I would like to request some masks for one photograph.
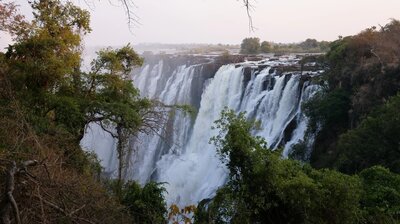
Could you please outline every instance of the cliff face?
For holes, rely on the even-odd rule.
[[[191,204],[213,195],[217,189],[225,183],[227,170],[216,154],[215,146],[209,144],[209,139],[217,134],[217,130],[211,128],[215,120],[219,119],[221,111],[226,107],[233,109],[236,113],[245,112],[248,119],[254,119],[260,121],[260,130],[256,130],[253,134],[264,137],[272,150],[280,147],[284,148],[284,157],[289,154],[293,145],[303,139],[308,122],[301,109],[301,104],[319,90],[319,85],[313,85],[310,80],[312,76],[318,75],[321,71],[301,71],[300,58],[293,56],[274,58],[262,58],[258,61],[247,61],[244,55],[231,56],[227,55],[218,57],[177,55],[145,55],[145,63],[141,68],[136,70],[132,76],[133,81],[143,96],[159,100],[167,105],[190,105],[198,111],[194,116],[190,116],[179,110],[171,110],[166,120],[163,127],[159,133],[152,135],[141,135],[131,140],[130,145],[132,152],[131,156],[127,159],[131,165],[125,172],[125,177],[145,183],[151,180],[159,182],[168,182],[167,189],[167,202],[183,205]],[[103,164],[111,174],[117,165],[116,161],[112,154],[104,153],[99,157],[108,162]],[[97,139],[96,134],[92,134],[90,138]],[[96,144],[91,144],[97,151],[106,152],[96,149]],[[105,143],[101,145],[111,145],[114,143]]]
[[[180,69],[191,67],[193,75],[191,82],[190,93],[190,100],[185,103],[189,104],[198,110],[200,106],[201,95],[205,86],[205,81],[213,77],[221,66],[228,64],[244,62],[245,57],[241,55],[213,56],[191,55],[172,55],[166,54],[162,55],[158,54],[144,54],[144,66],[136,70],[133,74],[139,74],[148,70],[153,72],[152,74],[159,72],[158,77],[152,77],[156,80],[146,80],[143,84],[145,85],[140,86],[140,81],[136,79],[136,83],[144,96],[155,98],[161,94],[169,78],[170,78]],[[156,81],[156,86],[151,86],[156,90],[149,90],[152,81]]]
[[[400,87],[400,22],[395,20],[379,29],[373,28],[367,29],[356,35],[342,38],[333,42],[330,50],[326,55],[324,63],[328,66],[324,78],[328,84],[324,95],[315,100],[309,107],[313,116],[312,120],[317,120],[321,125],[321,129],[316,138],[316,143],[311,158],[311,165],[317,168],[331,168],[342,161],[341,157],[349,151],[354,150],[350,147],[341,147],[340,138],[351,130],[361,128],[360,125],[380,107],[387,103],[390,98],[398,94]],[[368,167],[372,165],[384,165],[388,167],[392,167],[391,163],[368,163],[364,161],[376,160],[378,153],[374,152],[359,158],[365,163],[362,168]],[[380,145],[387,144],[381,136],[375,139],[381,139]],[[359,147],[353,146],[361,151],[366,151],[366,147]],[[357,168],[350,171],[355,172]]]

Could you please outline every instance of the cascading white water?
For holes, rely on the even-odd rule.
[[[163,182],[168,182],[166,188],[168,193],[167,198],[167,202],[185,205],[196,203],[200,200],[211,196],[216,190],[220,186],[225,183],[227,172],[216,155],[215,147],[209,144],[209,139],[216,134],[216,130],[211,129],[213,122],[219,118],[220,113],[225,106],[235,108],[240,101],[242,72],[240,67],[236,69],[233,65],[221,67],[215,77],[207,87],[203,93],[199,112],[194,125],[192,134],[187,145],[180,154],[170,153],[163,156],[157,164],[159,175],[158,179]]]
[[[165,146],[169,147],[169,151],[175,153],[181,151],[182,147],[187,141],[191,126],[192,121],[190,116],[186,116],[180,111],[175,111],[174,116],[169,118],[172,122],[173,129],[168,133],[161,133],[165,136],[167,134],[171,136],[170,140],[164,138],[160,138],[159,135],[149,135],[141,134],[132,146],[137,148],[132,165],[130,169],[130,176],[142,183],[148,182],[152,174],[155,170],[155,160],[160,157],[159,152]],[[168,105],[181,104],[190,104],[190,88],[196,67],[192,66],[188,67],[184,66],[180,66],[174,71],[172,75],[167,81],[164,88],[158,98],[159,100]],[[138,81],[138,83],[144,83],[148,80],[153,81],[154,77],[159,78],[162,74],[162,69],[160,69],[161,62],[150,71],[146,66],[138,77],[134,77],[133,79]],[[148,97],[154,97],[155,90],[147,90],[143,89],[144,94],[149,93]],[[150,84],[153,87],[157,85],[157,81]]]
[[[290,150],[294,144],[295,144],[304,139],[307,129],[308,120],[301,109],[301,106],[303,102],[305,102],[315,95],[322,88],[318,85],[309,85],[309,84],[308,80],[307,82],[303,87],[300,103],[300,105],[297,110],[296,117],[297,128],[294,130],[290,140],[286,143],[284,148],[283,155],[286,159],[288,157]],[[313,142],[313,139],[308,139],[309,142],[306,142],[308,145],[310,149]]]
[[[178,111],[169,118],[165,131],[161,133],[163,140],[157,135],[142,135],[130,146],[135,150],[132,155],[130,168],[126,174],[127,178],[136,180],[143,184],[151,180],[168,183],[165,186],[168,193],[166,197],[168,203],[175,203],[181,206],[198,203],[202,199],[212,197],[216,190],[226,182],[227,170],[216,155],[215,147],[209,143],[209,139],[217,134],[217,130],[211,129],[212,123],[220,117],[220,113],[226,106],[238,112],[246,112],[246,116],[250,119],[255,119],[261,121],[261,129],[253,134],[264,137],[271,148],[285,147],[283,156],[287,156],[292,145],[303,139],[307,124],[307,120],[301,110],[301,103],[309,98],[318,90],[318,86],[303,80],[301,72],[293,72],[289,74],[276,74],[272,66],[286,66],[296,64],[297,60],[287,59],[227,65],[220,67],[213,78],[207,79],[198,79],[205,75],[201,65],[194,65],[190,66],[182,65],[175,67],[172,72],[167,72],[166,63],[162,60],[152,65],[146,64],[138,74],[133,75],[132,79],[141,92],[143,96],[157,99],[166,104],[193,104],[195,98],[201,98],[197,115],[194,120],[190,117]],[[110,171],[115,168],[116,163],[108,162],[112,153],[104,153],[105,146],[89,145],[100,133],[91,132],[85,136],[86,145],[93,147]],[[107,146],[115,146],[114,142],[107,141]],[[293,123],[292,130],[286,133],[287,128]],[[194,89],[200,89],[198,94]]]

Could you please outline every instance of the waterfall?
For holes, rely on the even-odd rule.
[[[173,115],[166,124],[173,128],[167,128],[166,132],[159,134],[163,136],[161,139],[158,135],[148,135],[142,134],[137,138],[138,140],[133,142],[132,147],[137,148],[130,171],[132,177],[142,183],[148,182],[155,171],[155,164],[165,149],[168,148],[167,151],[173,153],[177,153],[181,151],[184,145],[188,140],[192,125],[192,119],[190,116],[186,116],[182,111],[175,111],[174,117]],[[157,98],[164,103],[168,105],[181,104],[190,104],[191,102],[190,94],[191,88],[191,84],[195,74],[198,70],[197,66],[188,66],[183,65],[178,67],[167,80],[163,89]],[[156,82],[154,82],[153,77],[159,78],[162,74],[162,70],[157,66],[162,64],[161,62],[151,70],[149,70],[145,67],[138,77],[134,77],[133,79],[138,81],[138,83],[146,83],[142,79],[149,80],[150,78],[150,87],[156,86]],[[154,97],[154,93],[160,89],[143,89],[144,94],[149,93],[148,97]]]
[[[217,130],[211,128],[215,120],[219,119],[221,111],[226,107],[239,112],[246,112],[247,119],[255,119],[261,122],[261,129],[251,134],[264,137],[270,148],[275,149],[279,147],[284,147],[283,156],[287,157],[292,146],[304,138],[305,133],[308,122],[301,109],[301,103],[308,99],[319,90],[319,86],[311,84],[310,77],[316,74],[315,72],[279,72],[277,68],[293,67],[299,63],[297,58],[282,58],[272,60],[266,59],[258,62],[248,62],[218,66],[214,70],[209,68],[214,62],[198,63],[188,63],[182,62],[173,64],[169,61],[164,59],[146,64],[138,71],[133,74],[132,79],[143,96],[159,100],[166,104],[189,104],[198,110],[196,117],[185,115],[181,110],[171,114],[168,119],[162,132],[157,135],[141,135],[132,142],[130,146],[134,150],[130,159],[131,166],[125,173],[125,178],[138,180],[142,185],[151,180],[159,182],[166,182],[167,193],[166,198],[169,203],[175,203],[181,206],[196,204],[203,199],[212,197],[218,188],[226,182],[228,172],[216,154],[215,146],[209,144],[209,139],[217,134]],[[102,160],[102,165],[107,167],[107,171],[112,172],[116,165],[112,150],[116,143],[101,135],[100,131],[94,127],[91,132],[87,133],[82,144],[88,148],[93,148]],[[102,138],[103,142],[99,143],[96,138]],[[105,152],[108,146],[110,152]]]

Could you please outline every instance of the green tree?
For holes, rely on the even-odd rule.
[[[393,125],[378,120],[384,117],[376,115],[373,111],[387,102],[389,98],[398,94],[400,87],[400,65],[399,61],[400,55],[398,50],[400,46],[400,21],[393,20],[379,29],[371,27],[354,36],[342,37],[330,44],[330,49],[325,56],[325,74],[319,79],[327,85],[325,96],[317,96],[307,104],[316,110],[310,112],[312,124],[322,124],[322,129],[316,133],[314,148],[311,157],[311,164],[315,167],[338,167],[342,170],[350,173],[357,172],[372,165],[383,165],[397,172],[396,157],[395,152],[399,151],[392,146],[397,144],[382,136],[381,131],[374,131],[370,128],[375,125],[380,130],[391,132],[395,130]],[[346,93],[346,97],[337,97],[340,92]],[[326,124],[326,118],[330,117],[330,125]],[[393,121],[399,115],[393,115]],[[389,121],[389,118],[383,119]]]
[[[13,18],[0,16],[0,29],[8,31],[15,36],[15,44],[9,46],[6,54],[0,54],[1,76],[2,96],[4,91],[5,98],[0,99],[2,117],[11,124],[16,121],[22,123],[21,127],[26,128],[30,138],[34,138],[36,145],[43,141],[52,146],[54,154],[58,154],[59,161],[57,167],[68,167],[80,173],[89,169],[98,171],[98,165],[80,148],[79,143],[88,124],[96,123],[118,140],[117,152],[119,161],[118,178],[119,185],[122,189],[122,171],[125,166],[124,162],[129,150],[127,143],[129,136],[142,132],[147,133],[158,128],[163,111],[154,109],[155,102],[140,97],[139,92],[134,86],[129,76],[133,68],[142,64],[142,60],[129,45],[115,50],[110,48],[99,51],[98,56],[92,63],[92,69],[88,72],[80,71],[82,50],[81,41],[84,34],[90,32],[89,21],[89,13],[75,6],[69,2],[64,3],[59,0],[37,0],[30,3],[33,9],[34,18],[30,23],[17,16],[14,8],[0,8]],[[24,152],[29,152],[32,157],[47,155],[48,151],[33,150],[32,145],[16,142],[17,150],[9,154],[14,157]],[[0,139],[0,146],[11,147],[9,136]],[[15,116],[10,108],[18,108]]]
[[[319,48],[320,48],[322,52],[328,52],[330,48],[330,42],[326,41],[320,41],[319,44]]]
[[[89,13],[69,3],[64,4],[60,1],[41,0],[32,2],[32,7],[34,11],[34,19],[31,23],[32,31],[25,30],[26,26],[18,26],[22,30],[16,33],[28,33],[18,38],[16,43],[8,48],[6,55],[6,62],[11,72],[7,77],[10,81],[13,90],[17,93],[26,109],[30,120],[39,131],[52,132],[51,127],[68,132],[77,144],[82,139],[86,126],[93,122],[98,124],[118,140],[117,152],[120,163],[118,179],[122,179],[123,162],[127,152],[127,141],[129,136],[142,132],[149,132],[158,128],[162,114],[162,110],[156,110],[153,102],[147,99],[140,98],[138,90],[134,87],[129,75],[133,68],[141,65],[143,61],[129,45],[115,50],[108,48],[98,52],[98,57],[91,63],[92,67],[89,73],[80,71],[81,53],[81,37],[89,31]]]
[[[342,171],[348,173],[355,173],[375,165],[381,165],[387,167],[393,172],[400,173],[400,121],[399,117],[400,109],[400,95],[391,98],[387,103],[364,119],[358,127],[341,135],[338,143],[339,157],[335,165]]]
[[[319,47],[319,44],[317,40],[315,39],[311,39],[309,38],[307,39],[303,42],[299,44],[300,47],[306,50],[308,50]]]
[[[76,138],[74,130],[79,129],[76,125],[84,119],[84,115],[80,111],[77,99],[64,94],[69,85],[79,76],[81,49],[80,45],[82,36],[90,31],[89,22],[89,13],[69,3],[63,4],[59,1],[40,0],[31,2],[34,16],[32,21],[28,22],[17,16],[15,21],[10,21],[10,26],[16,42],[8,47],[7,52],[2,57],[6,65],[3,78],[7,89],[12,96],[7,98],[3,101],[5,107],[16,104],[18,105],[22,119],[32,126],[35,132],[41,134],[50,134],[62,136],[62,139]],[[82,152],[76,144],[75,146],[64,150],[68,155],[67,164],[75,164],[79,161],[77,157],[82,156]]]
[[[164,197],[166,190],[163,183],[150,182],[142,186],[138,183],[134,181],[128,181],[121,186],[118,180],[109,180],[105,182],[105,185],[110,194],[116,197],[121,204],[125,206],[126,210],[130,213],[133,218],[133,223],[146,223],[144,224],[153,223],[166,223],[167,209],[167,205]]]
[[[272,46],[270,42],[264,41],[261,43],[260,51],[263,53],[271,53],[272,51]]]
[[[255,37],[251,37],[253,38],[246,38],[242,41],[241,46],[241,51],[239,51],[243,54],[258,54],[260,50],[260,39]]]
[[[364,190],[363,195],[361,202],[361,205],[365,213],[366,218],[367,222],[372,223],[397,223],[396,221],[400,220],[400,175],[392,173],[387,169],[380,166],[374,166],[361,172],[360,175],[363,185]]]
[[[221,119],[216,121],[216,128],[220,129],[220,133],[211,139],[217,147],[218,154],[229,170],[229,176],[227,185],[218,190],[217,194],[207,206],[199,205],[196,217],[196,221],[200,223],[214,222],[219,223],[356,223],[361,211],[358,206],[361,195],[361,184],[358,176],[348,176],[332,170],[315,170],[310,167],[291,160],[285,160],[281,158],[280,151],[274,152],[268,149],[265,142],[262,138],[251,136],[250,132],[254,125],[247,121],[243,114],[235,115],[233,111],[226,110],[221,113]]]
[[[126,206],[134,218],[134,222],[139,223],[149,224],[154,223],[166,223],[166,218],[167,212],[166,205],[164,197],[165,189],[162,185],[157,183],[151,182],[142,187],[138,184],[134,182],[128,182],[124,184],[122,192],[122,204]]]
[[[155,129],[159,126],[158,122],[163,115],[161,110],[156,110],[153,102],[145,98],[141,98],[138,90],[134,87],[130,77],[130,73],[135,66],[141,65],[142,60],[131,47],[128,45],[120,49],[105,49],[98,52],[99,57],[91,63],[92,67],[91,72],[82,74],[81,85],[79,88],[80,95],[79,100],[82,104],[81,112],[85,115],[84,123],[76,126],[80,128],[80,138],[83,136],[84,128],[92,122],[96,123],[112,136],[118,140],[117,149],[117,153],[119,162],[118,171],[118,179],[122,180],[122,172],[125,166],[124,162],[129,149],[127,142],[130,136],[135,135],[141,132],[147,133]]]
[[[337,141],[339,135],[348,129],[349,111],[351,106],[351,102],[349,98],[349,93],[342,89],[338,89],[333,91],[329,91],[325,89],[320,92],[302,106],[307,117],[309,117],[308,132],[313,133],[318,133],[315,139],[315,146],[311,153],[310,162],[313,166],[318,168],[323,167],[332,167],[337,158],[337,150],[330,145],[331,142]]]
[[[17,33],[27,33],[27,35],[20,35],[18,41],[9,47],[6,54],[7,58],[7,62],[14,73],[9,79],[13,82],[15,90],[23,90],[22,94],[31,94],[38,97],[45,97],[44,95],[51,91],[58,90],[59,86],[71,79],[76,69],[79,69],[81,52],[80,46],[81,40],[81,35],[90,32],[89,21],[89,13],[69,3],[63,4],[59,1],[40,0],[32,2],[32,7],[34,11],[34,18],[28,31],[25,26]],[[42,107],[44,113],[47,109],[45,105],[36,105]]]
[[[6,6],[0,2],[0,13],[6,13],[0,15],[0,29],[10,32],[14,37],[15,43],[8,47],[7,54],[0,53],[0,123],[4,130],[0,130],[0,155],[2,163],[0,165],[0,184],[2,189],[6,179],[3,171],[7,170],[2,161],[15,161],[19,163],[28,159],[41,161],[26,174],[27,170],[15,180],[14,197],[19,207],[21,219],[25,223],[79,223],[83,222],[94,223],[126,223],[131,220],[119,203],[104,190],[95,175],[100,169],[99,164],[94,156],[84,152],[78,144],[86,124],[94,118],[113,125],[115,121],[123,120],[129,123],[123,127],[129,130],[137,129],[141,122],[131,123],[139,116],[136,112],[152,103],[147,100],[138,98],[138,92],[124,75],[135,65],[140,64],[140,59],[129,46],[115,51],[110,49],[108,56],[100,55],[104,62],[97,71],[85,73],[80,70],[81,56],[81,40],[84,34],[90,31],[89,22],[89,13],[67,2],[52,0],[37,0],[31,2],[34,14],[33,20],[28,22],[18,15],[12,5]],[[8,199],[1,197],[0,210],[3,211]],[[132,111],[122,109],[122,105],[135,107]],[[100,117],[106,113],[107,117]],[[2,195],[6,194],[0,189]]]

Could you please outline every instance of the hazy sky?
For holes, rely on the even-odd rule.
[[[130,42],[134,44],[146,42],[179,43],[220,43],[239,44],[244,37],[257,36],[261,39],[277,42],[298,42],[307,38],[315,38],[319,40],[334,40],[340,35],[345,36],[355,34],[367,27],[387,24],[390,18],[400,19],[400,0],[256,0],[254,4],[256,9],[252,12],[254,24],[257,29],[254,33],[249,33],[247,16],[240,0],[135,0],[138,7],[134,9],[142,24],[136,28],[132,28],[132,34],[129,30],[123,8],[110,4],[108,0],[91,0],[96,4],[91,10],[93,32],[84,39],[87,46],[108,45],[122,45]],[[22,5],[23,12],[29,12],[26,2],[28,0],[17,0],[16,2]],[[2,35],[0,41],[2,47],[8,39]],[[83,0],[76,0],[82,6],[88,9]]]

